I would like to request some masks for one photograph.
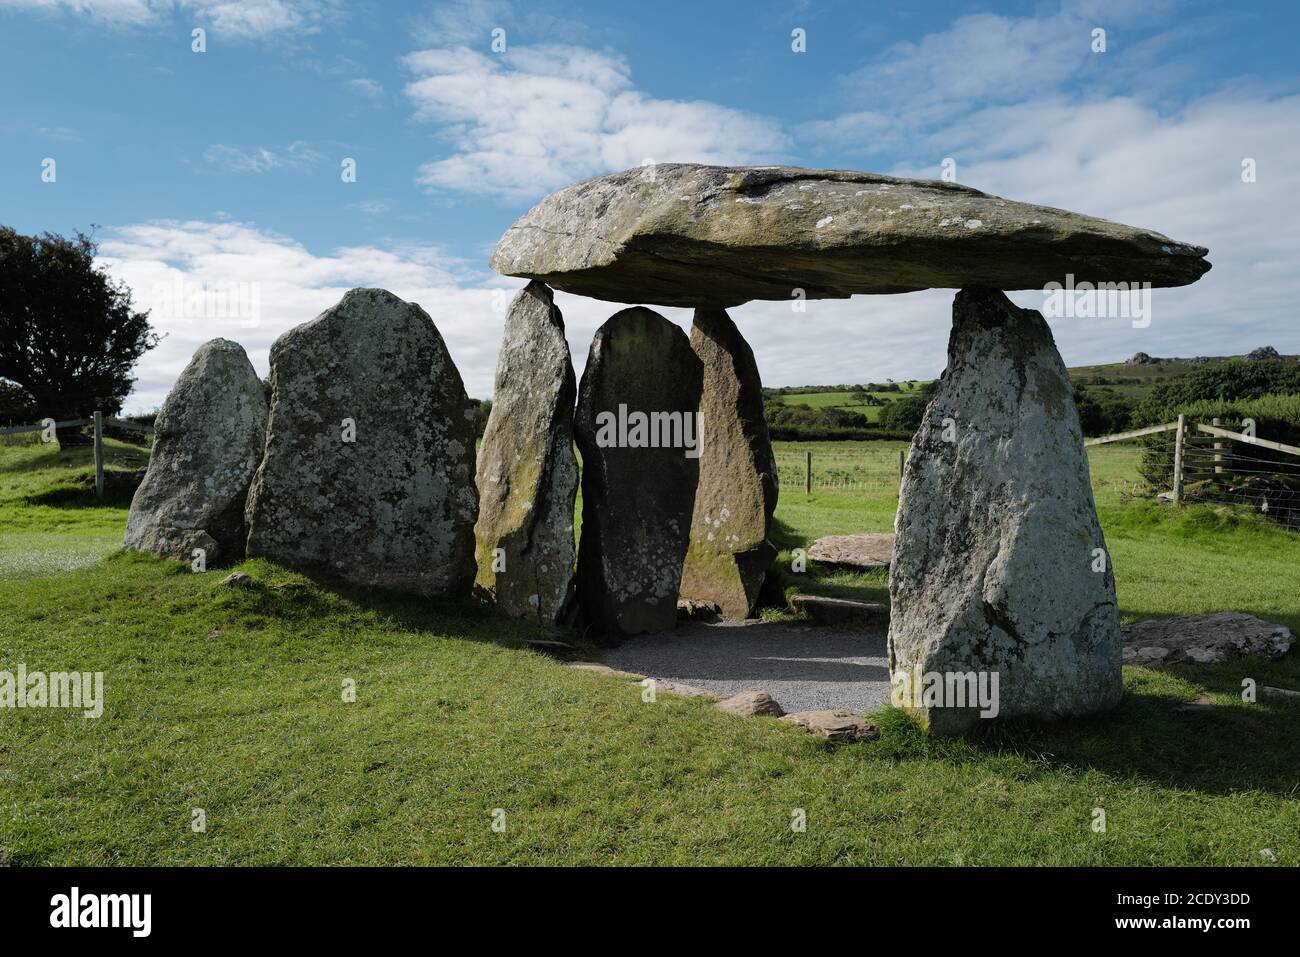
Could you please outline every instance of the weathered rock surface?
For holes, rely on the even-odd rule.
[[[155,422],[155,439],[147,472],[131,502],[124,546],[177,560],[191,561],[195,548],[203,548],[207,564],[242,558],[245,548],[244,509],[250,483],[261,459],[267,428],[267,405],[262,385],[241,346],[225,339],[214,339],[199,348],[165,400]]]
[[[890,581],[889,665],[891,674],[998,673],[1000,714],[1049,718],[1112,708],[1122,696],[1121,641],[1113,578],[1108,558],[1102,571],[1092,570],[1105,543],[1095,513],[1081,431],[1067,375],[1047,325],[1036,311],[1018,309],[999,291],[965,289],[955,299],[947,368],[911,446],[902,484]],[[976,721],[977,709],[923,704],[913,710],[934,733],[958,733]]]
[[[620,311],[599,328],[593,340],[580,387],[574,431],[582,458],[583,515],[578,560],[577,584],[582,622],[599,634],[636,634],[673,628],[684,557],[687,551],[699,464],[690,448],[698,449],[697,416],[702,384],[701,364],[682,329],[649,309],[633,308]]]
[[[661,164],[588,179],[550,194],[515,223],[502,238],[492,255],[492,267],[503,274],[539,279],[565,291],[612,301],[695,307],[729,307],[752,299],[789,300],[801,289],[806,298],[844,298],[857,293],[895,293],[930,288],[1040,289],[1073,274],[1075,282],[1150,282],[1154,287],[1191,284],[1209,269],[1203,248],[1176,242],[1160,234],[1062,210],[1006,200],[949,182],[903,179],[863,172],[775,167],[721,167],[686,164]]]
[[[824,624],[839,625],[853,625],[880,633],[889,627],[890,612],[889,607],[881,603],[795,593],[788,598],[789,604],[795,611],[808,614],[813,620]]]
[[[514,298],[507,316],[502,346],[498,357],[493,406],[479,453],[476,480],[480,496],[476,535],[477,585],[507,614],[552,625],[564,617],[572,596],[575,554],[573,523],[578,476],[572,429],[576,384],[560,311],[554,305],[550,288],[533,281]]]
[[[733,714],[748,717],[761,716],[781,718],[785,713],[781,706],[766,693],[759,691],[745,691],[717,702],[714,707]]]
[[[462,380],[431,318],[418,306],[381,289],[354,289],[314,320],[282,334],[271,349],[271,410],[265,457],[255,477],[248,501],[249,553],[356,584],[427,595],[468,593],[475,575],[473,529],[478,507],[473,479],[475,438]]]
[[[726,618],[741,619],[753,615],[767,568],[777,552],[768,537],[778,494],[776,467],[764,414],[760,377],[751,349],[729,316],[723,310],[696,310],[690,342],[704,369],[700,411],[703,440],[689,546],[681,580],[680,596],[690,601],[716,604]]]
[[[1162,665],[1180,663],[1214,664],[1250,656],[1277,659],[1285,655],[1293,644],[1293,635],[1285,626],[1269,623],[1249,614],[1234,612],[1208,614],[1146,621],[1123,628],[1123,660],[1128,665]]]
[[[879,568],[888,568],[892,555],[895,537],[894,533],[856,533],[852,534],[827,536],[817,539],[808,550],[808,558],[825,564],[840,565],[866,569]]]
[[[845,709],[827,709],[823,710],[802,711],[784,716],[781,721],[802,726],[810,733],[820,734],[834,742],[849,742],[879,738],[879,730],[873,723],[855,712]]]

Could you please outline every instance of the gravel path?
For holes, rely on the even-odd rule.
[[[814,709],[845,708],[860,712],[874,709],[887,702],[889,690],[885,637],[838,629],[773,622],[695,623],[684,624],[672,632],[628,638],[605,654],[603,661],[615,668],[731,695],[746,690],[766,691],[788,712]]]

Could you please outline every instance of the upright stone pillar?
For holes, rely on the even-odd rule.
[[[768,538],[778,493],[776,467],[766,425],[759,373],[750,347],[726,312],[720,309],[700,309],[695,312],[690,344],[703,364],[703,386],[700,407],[703,444],[689,546],[681,584],[681,598],[717,605],[724,616],[735,619],[748,618],[754,611],[766,571],[777,551]]]
[[[679,586],[688,545],[698,472],[698,411],[702,384],[702,366],[683,330],[650,309],[635,307],[619,311],[600,328],[593,339],[579,391],[574,433],[582,456],[583,513],[577,579],[582,622],[597,634],[614,635],[660,631],[674,627]]]
[[[479,452],[476,483],[481,495],[476,529],[477,586],[506,614],[552,625],[565,616],[571,597],[576,549],[573,522],[579,470],[573,447],[573,419],[576,385],[561,313],[554,305],[552,291],[544,283],[532,281],[514,298],[509,310],[497,364],[493,406]]]
[[[972,287],[956,294],[947,367],[913,442],[904,472],[890,575],[889,660],[896,698],[936,734],[962,733],[984,714],[1053,718],[1111,709],[1122,697],[1122,650],[1113,574],[1094,506],[1082,434],[1069,380],[1047,324],[1038,312],[1016,308],[1002,292]],[[995,693],[989,708],[971,700],[970,674]]]
[[[268,416],[265,391],[241,345],[218,337],[201,346],[180,375],[158,413],[148,470],[131,503],[124,546],[189,563],[200,548],[207,565],[242,559],[247,535],[244,513],[249,487],[263,454]]]
[[[271,407],[265,454],[252,483],[247,505],[248,554],[356,584],[425,595],[469,593],[474,579],[474,529],[478,497],[474,486],[475,436],[463,383],[439,332],[425,310],[382,289],[354,289],[316,319],[285,332],[271,347]]]

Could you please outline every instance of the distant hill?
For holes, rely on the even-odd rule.
[[[1157,357],[1140,352],[1122,362],[1068,368],[1070,379],[1083,390],[1080,409],[1086,430],[1093,434],[1118,430],[1129,417],[1136,406],[1155,385],[1182,377],[1199,367],[1233,359],[1300,363],[1300,355],[1281,355],[1273,347],[1264,346],[1242,356]],[[844,423],[833,421],[836,414],[860,416],[858,423],[869,430],[880,425],[886,407],[920,393],[930,380],[904,380],[879,383],[792,386],[764,389],[770,427],[775,425],[783,407],[804,407],[799,428],[842,428]]]
[[[1067,370],[1073,381],[1083,386],[1111,386],[1135,399],[1139,398],[1155,384],[1182,376],[1197,367],[1237,358],[1252,360],[1279,360],[1291,363],[1300,362],[1300,355],[1280,355],[1274,348],[1266,346],[1240,356],[1203,356],[1186,358],[1174,357],[1156,357],[1140,352],[1122,362],[1100,365],[1072,367]]]

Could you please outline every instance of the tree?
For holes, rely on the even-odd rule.
[[[39,236],[26,236],[0,225],[0,377],[20,385],[32,398],[37,416],[60,420],[85,418],[96,409],[115,415],[135,382],[130,373],[138,359],[159,341],[148,321],[148,312],[134,312],[129,288],[114,282],[93,264],[98,249],[92,238],[78,231],[71,239],[47,232]],[[58,435],[63,445],[85,444],[79,429],[68,429]]]

